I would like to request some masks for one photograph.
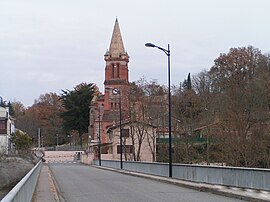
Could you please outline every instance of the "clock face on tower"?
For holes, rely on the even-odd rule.
[[[115,96],[116,95],[120,94],[120,90],[116,88],[112,90],[112,92]]]

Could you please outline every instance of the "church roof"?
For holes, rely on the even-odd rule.
[[[125,53],[125,51],[123,42],[120,30],[119,24],[117,19],[116,19],[114,27],[113,32],[109,49],[109,53],[111,54],[111,57],[120,57],[121,54]]]
[[[119,111],[111,111],[105,110],[103,116],[103,121],[108,121],[106,122],[110,121],[108,122],[117,121],[119,120]]]

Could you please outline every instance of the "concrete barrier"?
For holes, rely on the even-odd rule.
[[[46,162],[63,161],[69,161],[78,160],[77,158],[77,154],[80,153],[82,153],[82,151],[45,151],[45,155],[44,158],[46,161]]]
[[[180,164],[173,164],[172,169],[172,178],[195,182],[235,187],[256,189],[270,191],[270,169],[249,168],[235,167],[212,166],[202,165]],[[136,162],[127,161],[123,161],[123,169],[125,170],[143,173],[161,176],[168,176],[169,171],[169,167],[167,163]],[[112,160],[102,160],[102,166],[120,169],[120,162]],[[98,165],[98,160],[94,160],[92,164]]]

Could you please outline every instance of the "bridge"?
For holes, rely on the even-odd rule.
[[[211,166],[173,165],[173,178],[167,178],[167,164],[153,163],[123,162],[123,170],[119,170],[119,162],[115,161],[102,161],[100,167],[98,161],[94,161],[92,165],[88,165],[82,164],[78,158],[79,151],[46,151],[45,154],[46,163],[39,162],[27,175],[28,179],[22,179],[6,197],[2,201],[30,201],[34,202],[61,201],[123,201],[245,201],[270,201],[270,169],[264,169],[230,168],[223,167]],[[233,183],[234,180],[239,185],[226,185],[226,183]],[[24,186],[32,188],[34,190],[27,190]],[[21,197],[19,192],[24,192]],[[219,180],[225,177],[228,179]],[[19,200],[14,199],[19,196]],[[31,199],[23,198],[27,197]]]

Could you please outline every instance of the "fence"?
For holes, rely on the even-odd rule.
[[[2,202],[26,202],[31,202],[33,194],[35,190],[36,185],[42,164],[42,161],[40,160],[25,176],[1,201]]]
[[[79,146],[74,146],[64,145],[60,145],[58,146],[50,147],[46,147],[45,150],[48,151],[83,151],[87,150],[87,147],[83,146],[85,147]]]
[[[270,191],[270,169],[249,168],[235,167],[210,166],[202,165],[178,164],[173,164],[172,169],[172,178],[195,182],[213,184],[227,186],[238,187],[243,188],[247,188]],[[125,170],[143,173],[161,176],[168,177],[169,165],[165,163],[136,162],[123,161],[123,169]],[[120,162],[112,160],[102,160],[102,166],[120,169]],[[92,164],[98,165],[98,160],[94,160]]]

